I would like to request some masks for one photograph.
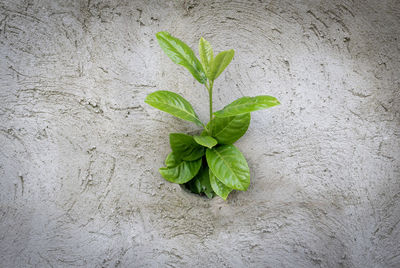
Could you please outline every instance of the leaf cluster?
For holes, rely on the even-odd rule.
[[[247,132],[251,118],[250,113],[255,111],[272,107],[280,104],[276,98],[266,95],[251,97],[242,97],[227,105],[221,110],[212,112],[212,95],[214,82],[231,62],[234,56],[234,50],[229,50],[218,53],[215,57],[211,44],[202,37],[199,42],[199,60],[189,46],[177,38],[164,31],[156,34],[159,45],[171,60],[175,63],[181,65],[187,69],[199,83],[204,84],[209,93],[210,107],[210,121],[205,125],[198,117],[191,104],[180,95],[170,91],[160,90],[147,95],[145,102],[158,109],[184,120],[192,122],[203,128],[202,134],[193,136],[182,133],[170,133],[169,138],[172,151],[165,160],[165,166],[159,169],[161,176],[168,181],[184,185],[192,192],[198,194],[205,194],[209,199],[217,195],[225,200],[232,190],[246,191],[250,184],[250,173],[248,165],[244,156],[233,144]]]

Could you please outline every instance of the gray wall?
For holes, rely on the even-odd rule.
[[[400,11],[399,1],[163,1],[27,1],[1,0],[0,5],[0,179],[0,262],[2,267],[314,267],[400,267]],[[142,102],[147,94],[158,89],[168,89],[181,94],[191,101],[203,121],[208,118],[207,93],[182,67],[173,64],[161,51],[153,35],[159,30],[168,30],[195,48],[201,35],[209,40],[217,51],[233,48],[237,51],[234,60],[216,84],[214,105],[217,110],[240,96],[266,94],[278,97],[282,105],[269,110],[254,113],[249,131],[237,144],[248,160],[252,177],[248,192],[234,192],[225,203],[220,197],[209,200],[183,191],[179,185],[168,183],[160,177],[158,170],[169,150],[168,133],[195,131],[194,125],[158,111]]]

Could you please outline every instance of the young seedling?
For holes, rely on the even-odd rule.
[[[203,133],[193,136],[181,133],[170,133],[169,140],[172,151],[165,160],[165,166],[159,169],[161,176],[168,181],[185,185],[192,193],[203,194],[210,198],[218,195],[225,200],[232,190],[246,191],[250,184],[250,174],[248,165],[243,155],[233,144],[246,133],[250,122],[250,113],[255,111],[272,107],[280,104],[276,98],[266,95],[240,98],[218,111],[213,112],[213,90],[214,82],[229,64],[234,57],[234,50],[223,51],[214,57],[213,50],[209,42],[202,37],[199,42],[199,60],[189,46],[180,40],[163,31],[156,34],[159,45],[172,61],[187,68],[196,80],[205,86],[209,95],[209,121],[206,125],[201,122],[190,103],[180,95],[169,91],[156,91],[147,96],[145,102],[158,109],[184,120],[190,121],[203,128]]]

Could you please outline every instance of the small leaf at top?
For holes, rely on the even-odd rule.
[[[206,149],[206,157],[209,167],[214,175],[224,184],[230,188],[245,191],[248,187],[250,183],[250,173],[248,165],[246,160],[240,151],[233,145],[221,145],[223,146],[218,146],[212,149]]]
[[[201,158],[204,154],[204,147],[196,143],[192,136],[181,133],[172,133],[168,136],[170,137],[170,144],[171,148],[175,154],[179,155],[180,158],[187,161],[192,161]]]
[[[168,181],[176,183],[181,184],[185,183],[191,180],[198,172],[200,168],[202,163],[202,159],[199,159],[195,161],[184,161],[175,167],[170,167],[172,168],[166,167],[160,168],[159,171],[162,177]]]
[[[232,189],[223,184],[212,172],[210,169],[209,174],[209,178],[211,186],[215,193],[226,201],[227,197],[232,190]]]
[[[190,121],[200,126],[203,126],[203,124],[197,116],[191,104],[185,99],[178,94],[169,91],[162,90],[151,93],[147,96],[145,100],[146,103],[160,110],[168,113],[184,120]]]
[[[156,33],[156,37],[160,46],[170,59],[175,63],[183,66],[188,69],[195,79],[201,83],[204,84],[207,80],[205,73],[201,64],[190,47],[182,41],[172,36],[166,31]]]
[[[210,70],[213,59],[213,50],[209,42],[202,37],[201,38],[199,42],[199,54],[202,65],[207,77],[210,77]]]
[[[214,80],[219,76],[230,63],[233,58],[234,54],[234,50],[232,49],[230,50],[221,52],[216,56],[212,62],[211,71],[210,69],[209,79],[213,81]]]
[[[217,140],[209,136],[193,136],[194,140],[200,145],[204,146],[205,147],[211,148],[218,144]]]
[[[275,97],[264,95],[260,96],[250,97],[244,97],[240,98],[228,105],[223,108],[223,109],[216,112],[213,114],[217,117],[225,117],[238,115],[248,113],[255,111],[272,107],[281,104]]]
[[[212,136],[217,140],[219,144],[232,144],[235,142],[245,134],[249,126],[250,122],[250,113],[249,113],[228,117],[215,117],[207,124],[207,128],[211,131]]]

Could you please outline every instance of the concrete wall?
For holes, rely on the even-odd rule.
[[[25,1],[1,0],[0,6],[0,267],[400,267],[400,4],[397,0],[341,1],[94,1]],[[234,192],[225,203],[220,197],[210,200],[185,192],[177,185],[164,181],[157,172],[169,150],[168,133],[195,131],[196,127],[144,104],[145,95],[159,89],[168,89],[181,94],[191,101],[203,121],[208,118],[207,93],[183,68],[172,63],[161,51],[153,35],[159,30],[168,30],[195,48],[201,35],[209,40],[217,51],[233,48],[237,51],[234,60],[216,83],[214,106],[217,110],[240,96],[266,94],[278,97],[282,105],[272,109],[254,113],[248,133],[237,144],[249,162],[252,178],[248,192]]]

